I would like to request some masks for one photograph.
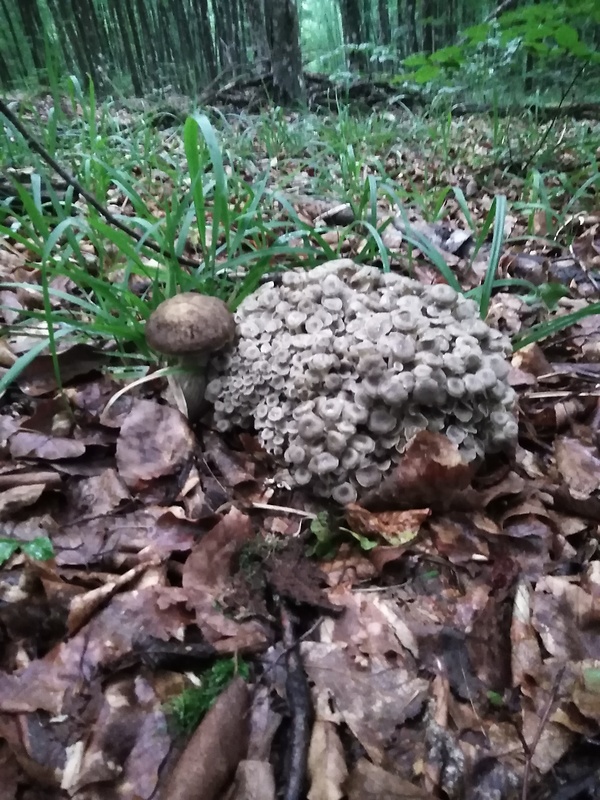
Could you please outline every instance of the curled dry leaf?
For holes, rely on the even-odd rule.
[[[421,526],[431,513],[430,509],[416,509],[404,511],[388,511],[371,513],[358,504],[349,504],[345,509],[345,513],[348,524],[356,532],[370,537],[375,536],[380,537],[393,546],[401,546],[409,543],[416,538],[419,533]]]
[[[160,796],[164,800],[216,800],[232,778],[239,763],[246,754],[249,734],[250,692],[245,682],[237,676],[219,697],[193,735],[175,767]]]
[[[0,493],[0,519],[4,519],[24,508],[33,505],[40,498],[46,487],[47,486],[43,483],[20,486],[15,486]]]
[[[63,385],[76,378],[81,377],[99,369],[107,362],[107,355],[101,353],[95,348],[85,344],[77,344],[67,350],[57,354],[61,380]],[[27,395],[36,397],[53,392],[57,389],[54,361],[50,355],[39,355],[21,373],[18,380],[19,388]]]
[[[444,509],[450,506],[455,495],[469,486],[474,473],[474,465],[465,462],[456,446],[443,434],[423,430],[412,439],[398,465],[377,489],[367,494],[361,505],[370,510],[380,510],[421,508]]]
[[[19,431],[11,436],[9,441],[10,453],[13,458],[37,458],[47,460],[57,460],[81,457],[87,450],[83,442],[60,436],[50,436],[44,433],[29,431]]]
[[[348,775],[343,746],[334,723],[323,720],[317,720],[313,727],[308,756],[308,766],[311,782],[307,800],[341,800],[345,795],[343,785]]]
[[[415,786],[409,782],[391,773],[363,758],[359,760],[353,768],[345,785],[345,789],[348,800],[399,800],[430,800],[431,794]]]
[[[587,446],[577,439],[562,437],[555,441],[555,451],[557,467],[567,486],[572,497],[576,500],[585,500],[600,489],[600,459],[597,453],[597,449]]]
[[[223,800],[276,800],[276,791],[273,767],[268,761],[244,760],[238,766],[233,785]]]
[[[156,479],[175,474],[192,456],[194,445],[194,437],[184,416],[174,408],[152,401],[144,400],[136,403],[123,422],[117,445],[116,458],[120,476],[129,488],[135,490],[143,489]]]
[[[383,665],[372,663],[368,669],[355,661],[344,643],[331,643],[303,642],[300,646],[306,672],[314,687],[313,693],[320,694],[329,692],[341,717],[375,763],[381,764],[385,758],[387,749],[398,727],[421,712],[429,690],[429,681],[418,676],[415,668],[396,667],[391,661]]]

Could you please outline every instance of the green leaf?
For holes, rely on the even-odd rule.
[[[5,563],[17,551],[19,547],[19,543],[14,540],[10,539],[0,539],[0,565]]]
[[[502,695],[497,692],[491,690],[487,692],[487,697],[491,705],[498,707],[503,707],[505,703]]]
[[[350,533],[352,537],[356,539],[359,543],[362,550],[367,552],[378,546],[378,542],[370,539],[353,531],[349,530],[348,532]]]
[[[573,27],[571,25],[563,24],[556,29],[553,34],[556,41],[560,46],[570,51],[579,41],[579,35],[577,30]]]
[[[432,64],[428,64],[415,71],[414,78],[415,82],[423,84],[433,80],[441,73],[441,68]]]
[[[583,679],[584,685],[587,691],[596,694],[600,694],[600,669],[596,668],[591,668],[583,670]]]
[[[453,45],[438,50],[431,54],[430,58],[430,62],[445,66],[459,66],[464,59],[464,55],[463,51],[460,47]]]
[[[427,65],[428,61],[427,55],[423,53],[414,53],[404,59],[404,65],[408,67],[418,67],[422,66]]]
[[[21,543],[21,550],[31,558],[41,561],[46,561],[51,560],[54,556],[54,550],[51,541],[46,537],[37,537],[31,541]]]
[[[560,299],[570,294],[569,289],[562,284],[555,282],[542,283],[537,287],[536,291],[539,298],[546,306],[549,309],[554,309],[557,305]]]
[[[469,41],[473,44],[480,44],[486,41],[490,35],[491,27],[489,23],[484,23],[467,28],[464,32]]]
[[[310,528],[311,532],[320,544],[331,542],[334,538],[331,530],[329,524],[328,516],[326,512],[321,512],[311,521]]]

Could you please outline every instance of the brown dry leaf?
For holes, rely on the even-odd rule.
[[[11,436],[9,442],[11,456],[16,459],[21,458],[37,458],[47,460],[56,460],[78,458],[86,452],[86,446],[83,442],[60,436],[54,436],[31,431],[21,430]]]
[[[379,551],[386,548],[376,548],[369,558],[356,548],[351,548],[349,544],[343,543],[332,561],[327,561],[320,564],[320,570],[326,576],[327,584],[332,587],[339,586],[350,586],[358,582],[367,581],[374,578],[378,573],[378,566],[372,559]],[[404,553],[403,547],[399,552]]]
[[[487,532],[498,535],[501,531],[493,521],[480,515],[455,514],[433,518],[429,523],[428,527],[432,534],[433,551],[455,564],[466,563],[476,560],[489,560],[490,554],[490,548],[485,536]]]
[[[72,486],[71,491],[67,494],[71,505],[70,511],[76,516],[102,516],[115,510],[124,502],[131,499],[129,492],[116,471],[111,468],[103,471],[98,475],[82,479]]]
[[[220,610],[227,603],[227,594],[233,590],[232,574],[236,568],[235,557],[252,536],[252,527],[249,517],[233,507],[194,547],[183,568],[182,577],[182,586],[190,608],[194,609],[198,626],[202,631],[207,641],[213,644],[224,637],[235,637],[243,634],[260,636],[263,629],[259,622],[252,620],[241,624]]]
[[[520,581],[516,589],[511,627],[511,666],[514,684],[518,686],[526,685],[530,676],[537,674],[542,665],[542,658],[539,640],[531,619],[532,590],[528,581]]]
[[[36,503],[39,499],[46,488],[46,483],[38,483],[29,485],[17,486],[6,490],[0,493],[0,519],[5,519],[23,509]]]
[[[246,684],[240,677],[234,679],[216,701],[192,736],[168,780],[161,795],[164,800],[197,800],[201,796],[203,800],[216,800],[234,775],[238,765],[246,754],[249,734],[250,693]]]
[[[75,696],[104,669],[124,655],[130,653],[141,634],[165,640],[179,635],[190,619],[183,609],[182,589],[165,587],[163,570],[151,569],[146,572],[145,583],[134,592],[128,592],[117,595],[71,638],[58,645],[45,656],[10,674],[0,672],[0,712],[13,713],[44,710],[52,714],[63,714],[65,698]]]
[[[136,402],[123,422],[117,444],[116,458],[119,474],[127,486],[134,491],[142,490],[157,479],[176,474],[191,457],[194,449],[194,437],[184,416],[174,408],[147,400]]]
[[[0,367],[10,368],[14,364],[16,360],[16,356],[12,352],[8,346],[4,338],[0,338]]]
[[[427,508],[442,509],[451,505],[454,496],[469,486],[474,472],[474,465],[464,462],[458,448],[444,435],[428,431],[423,431],[416,435],[410,442],[401,460],[392,472],[375,491],[368,492],[361,505],[370,510],[411,509]]]
[[[72,635],[84,625],[91,617],[93,612],[121,589],[139,578],[147,570],[152,566],[151,561],[130,570],[123,575],[118,577],[114,580],[105,583],[100,587],[74,597],[71,603],[68,619],[68,631]],[[160,563],[157,558],[155,565]]]
[[[387,665],[368,668],[355,662],[344,646],[336,643],[303,642],[300,646],[305,669],[317,695],[330,694],[334,707],[375,763],[382,763],[388,746],[398,726],[420,713],[428,693],[429,682],[406,669],[395,667],[391,662]]]
[[[247,459],[243,463],[241,454],[230,451],[219,436],[210,431],[206,431],[203,435],[204,449],[203,453],[210,465],[216,467],[226,486],[233,488],[239,485],[255,480],[254,471],[254,465]]]
[[[57,354],[62,386],[77,378],[82,377],[98,370],[107,363],[107,356],[89,345],[83,344],[77,344]],[[28,396],[36,397],[53,392],[58,389],[53,360],[50,355],[40,355],[33,360],[20,374],[17,382],[21,390]]]
[[[396,547],[408,544],[417,537],[423,523],[430,515],[431,511],[427,509],[416,509],[404,511],[395,511],[372,513],[363,508],[358,504],[350,504],[345,507],[345,516],[350,527],[356,532],[369,536],[379,536],[391,545]]]
[[[550,719],[544,720],[545,706],[534,710],[525,706],[522,713],[523,718],[522,731],[523,737],[529,748],[533,750],[531,759],[531,763],[543,774],[551,770],[565,755],[576,741],[575,734],[568,730],[564,725],[554,722]],[[551,697],[547,697],[546,702],[551,701]]]
[[[362,758],[354,766],[345,785],[345,789],[348,800],[431,800],[431,794],[420,788],[372,763],[366,759]]]
[[[90,789],[99,782],[109,784],[114,798],[149,798],[155,793],[158,782],[158,772],[169,751],[170,741],[163,707],[152,686],[142,677],[128,678],[111,682],[107,687],[99,713],[95,720],[91,733],[86,739],[84,751],[77,747],[69,748],[61,786],[76,797],[85,796],[85,788]]]
[[[513,355],[511,362],[513,368],[517,369],[530,374],[537,378],[542,375],[547,375],[553,371],[552,366],[546,358],[541,348],[537,344],[533,343],[522,348]]]
[[[343,786],[348,774],[343,746],[334,723],[326,720],[316,720],[313,726],[308,756],[308,770],[310,778],[310,788],[308,794],[308,800],[341,800],[346,795]]]
[[[600,641],[595,630],[600,623],[600,596],[588,592],[565,576],[544,576],[536,585],[532,601],[532,623],[548,653],[561,661],[577,661],[583,659],[600,659]]]
[[[233,784],[222,800],[276,800],[276,788],[273,766],[266,761],[244,760],[239,763]]]
[[[339,588],[329,593],[332,601],[344,608],[344,613],[337,618],[330,620],[322,629],[321,640],[338,642],[347,646],[349,652],[360,661],[364,661],[366,655],[372,663],[387,667],[389,656],[393,653],[396,665],[412,666],[413,662],[410,656],[417,658],[419,654],[417,640],[406,624],[395,599],[388,598]]]
[[[600,489],[600,458],[597,453],[597,448],[587,446],[575,438],[561,437],[555,440],[555,452],[557,468],[569,489],[571,496],[577,500],[585,500]]]
[[[0,742],[0,800],[17,800],[17,793],[19,789],[19,784],[23,784],[23,777],[19,766],[11,750],[6,742]]]
[[[165,559],[173,552],[187,552],[198,539],[198,526],[176,516],[167,509],[155,506],[148,506],[144,509],[112,516],[106,514],[90,517],[77,516],[73,519],[61,520],[60,526],[54,525],[51,534],[56,556],[56,562],[60,565],[90,565],[100,561],[105,563],[110,554],[119,564],[119,559],[146,550],[145,557],[146,561],[152,553]]]

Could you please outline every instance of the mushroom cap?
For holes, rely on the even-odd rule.
[[[162,302],[151,314],[146,324],[145,333],[147,343],[154,350],[166,355],[179,355],[217,351],[232,341],[235,334],[235,320],[225,302],[216,297],[187,292],[174,296]]]

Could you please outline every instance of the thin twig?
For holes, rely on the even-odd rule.
[[[294,508],[268,504],[266,503],[252,503],[250,507],[256,510],[262,510],[272,512],[280,512],[304,517],[310,519],[316,519],[317,515],[311,512],[308,512]]]

